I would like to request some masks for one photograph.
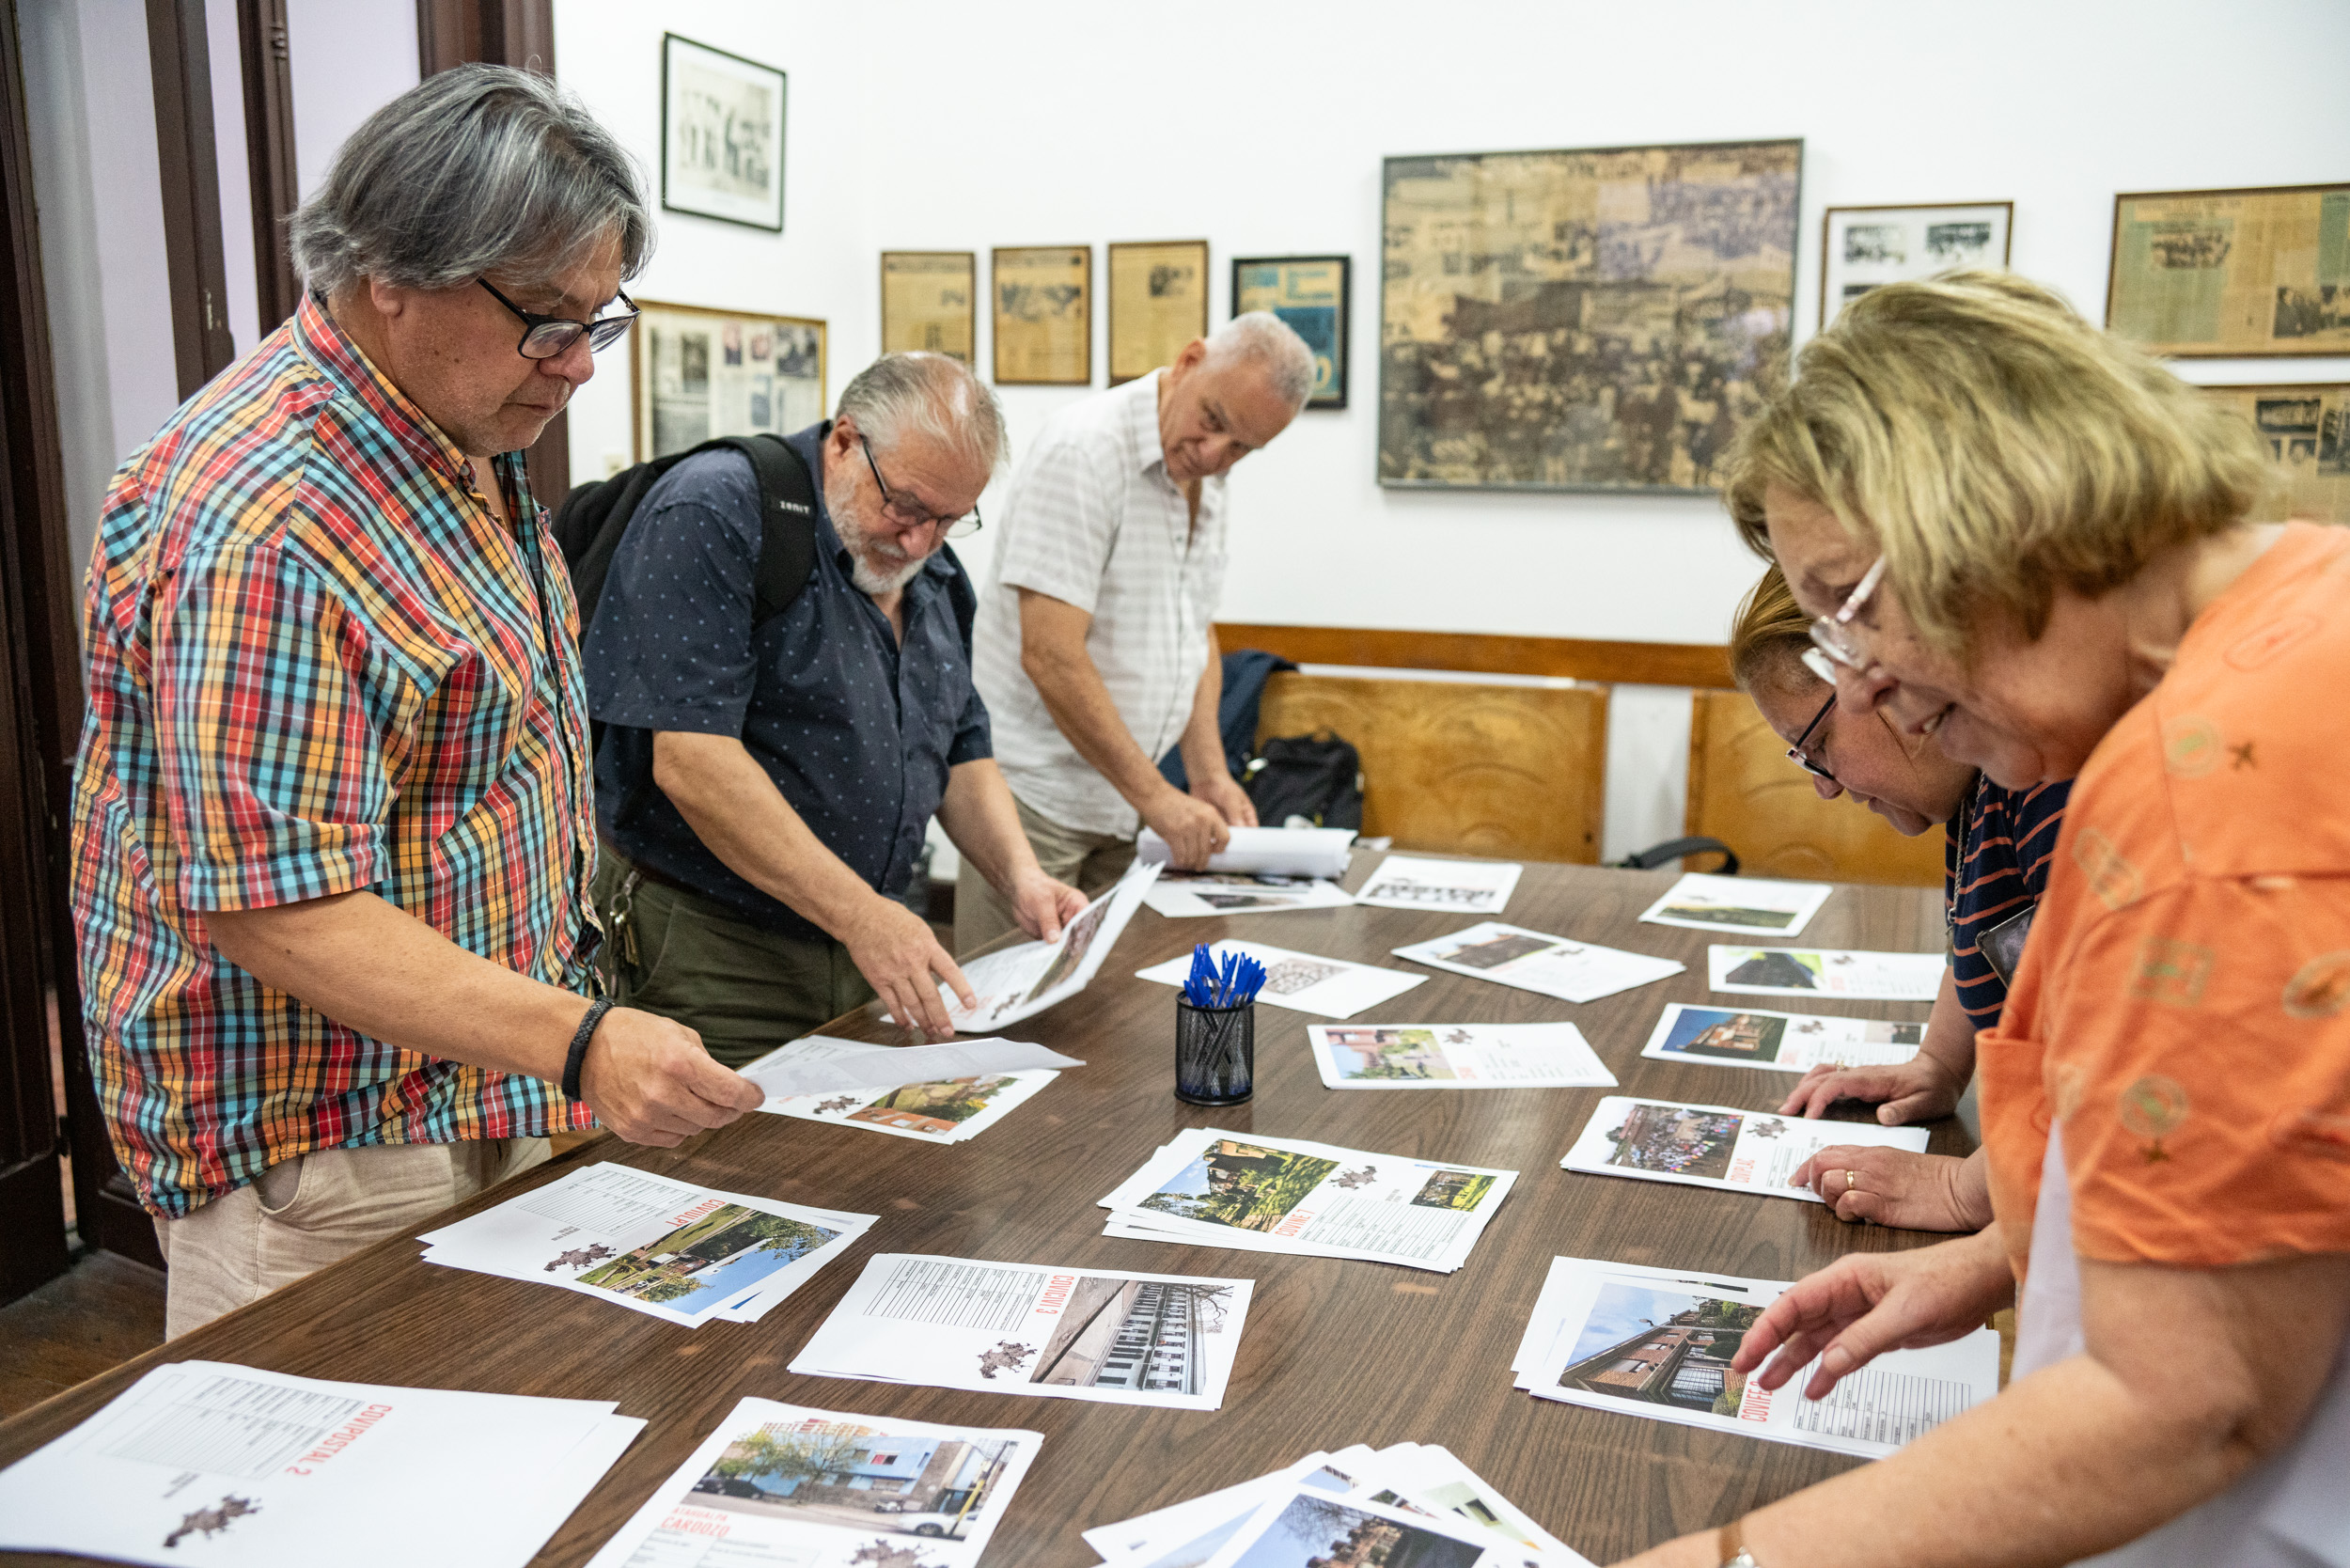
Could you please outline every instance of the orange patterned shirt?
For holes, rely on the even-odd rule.
[[[2107,735],[2076,779],[2051,874],[2004,1017],[1977,1042],[1994,1203],[2013,1265],[2022,1275],[2052,1114],[2062,1122],[2076,1252],[2094,1260],[2206,1268],[2294,1255],[2350,1252],[2350,762],[2340,706],[2350,692],[2350,531],[2295,523],[2192,623],[2165,679]]]

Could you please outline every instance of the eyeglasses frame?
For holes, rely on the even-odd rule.
[[[926,514],[919,523],[903,525],[931,527],[938,531],[941,537],[949,540],[968,538],[981,530],[983,523],[976,504],[970,512],[951,520]],[[883,500],[884,510],[901,514],[904,509],[901,503],[892,497],[889,488],[881,475],[870,449],[870,439],[859,430],[857,438]]]
[[[1865,671],[1871,663],[1868,651],[1852,622],[1880,585],[1887,570],[1887,558],[1879,556],[1836,611],[1814,619],[1809,629],[1811,644],[1840,665],[1856,671]]]
[[[573,318],[545,315],[523,309],[483,277],[476,281],[525,326],[516,351],[522,357],[537,362],[560,357],[584,335],[588,337],[592,353],[619,341],[642,312],[623,290],[616,290],[616,296],[626,308],[626,314],[603,316],[585,322]],[[531,337],[544,328],[557,325],[573,329],[559,346],[549,353],[535,354],[527,352]]]

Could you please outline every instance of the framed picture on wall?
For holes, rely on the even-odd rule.
[[[783,227],[786,72],[671,34],[663,35],[663,205],[666,209],[780,232]]]
[[[2216,385],[2199,388],[2205,396],[2236,413],[2255,429],[2281,475],[2290,516],[2332,524],[2350,524],[2350,384]]]
[[[1343,409],[1347,403],[1351,259],[1344,256],[1236,258],[1232,260],[1231,308],[1235,316],[1254,310],[1268,310],[1294,329],[1314,353],[1316,382],[1306,406],[1309,409]]]
[[[881,258],[882,352],[934,352],[972,364],[976,341],[976,258],[973,252],[883,252]]]
[[[999,384],[1090,384],[1091,250],[1089,245],[995,248],[992,255],[994,381]]]
[[[1958,268],[1986,267],[2003,269],[2010,265],[2013,205],[2011,201],[1827,208],[1824,219],[1820,326],[1826,327],[1851,300],[1884,283],[1919,279]]]
[[[1205,335],[1208,327],[1208,242],[1202,241],[1111,243],[1108,248],[1109,385],[1134,380],[1167,364],[1191,341]]]
[[[2182,357],[2332,355],[2350,353],[2350,183],[2287,187],[2125,194],[2116,196],[2106,325],[2156,353]]]
[[[1377,482],[1398,488],[1711,493],[1739,427],[1784,373],[1790,343],[1803,143],[1796,139],[1713,144],[1395,157],[1384,161]]]
[[[761,433],[788,434],[822,421],[826,412],[826,323],[821,320],[731,312],[639,300],[641,314],[630,335],[634,461],[641,462],[687,450],[715,436]]]

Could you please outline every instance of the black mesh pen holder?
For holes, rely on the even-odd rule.
[[[1254,1040],[1254,1002],[1221,1008],[1198,1008],[1179,997],[1177,1007],[1175,1062],[1177,1098],[1198,1105],[1229,1105],[1246,1102],[1253,1094]]]

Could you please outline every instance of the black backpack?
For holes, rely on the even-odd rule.
[[[1361,829],[1364,781],[1357,748],[1325,729],[1308,735],[1267,740],[1260,755],[1249,761],[1242,780],[1261,823],[1267,826],[1283,826],[1292,816],[1307,819],[1318,826]]]

